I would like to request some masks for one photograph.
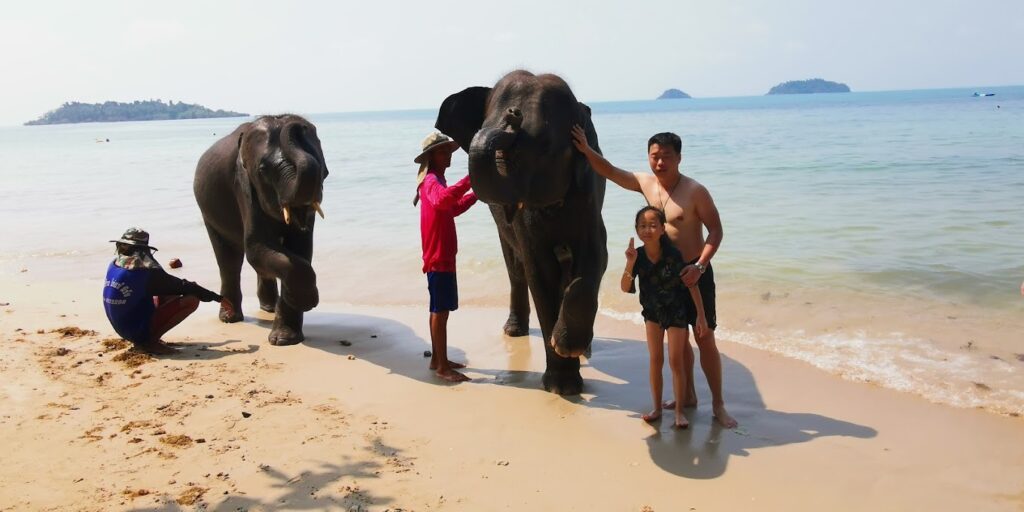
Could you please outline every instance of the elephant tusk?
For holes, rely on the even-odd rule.
[[[319,203],[317,202],[313,202],[312,205],[313,209],[319,214],[322,219],[326,217]]]
[[[523,202],[519,202],[517,206],[517,208],[521,210],[524,206],[524,204]]]
[[[287,207],[282,207],[282,212],[285,224],[290,224],[290,213]]]

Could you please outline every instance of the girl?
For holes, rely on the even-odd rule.
[[[684,388],[686,380],[683,350],[688,340],[688,311],[682,296],[687,291],[682,282],[681,273],[686,264],[681,254],[670,241],[665,232],[666,217],[663,211],[653,206],[646,206],[637,212],[635,220],[636,234],[645,245],[635,249],[632,236],[625,254],[626,264],[620,285],[623,292],[634,293],[634,277],[639,277],[639,298],[641,305],[650,357],[650,382],[654,409],[641,417],[649,422],[660,419],[662,410],[662,371],[664,360],[663,339],[667,330],[669,361],[673,379],[673,392],[675,399],[675,428],[688,429],[689,423],[683,414]],[[688,290],[697,308],[695,334],[699,335],[708,329],[699,290],[695,287]]]

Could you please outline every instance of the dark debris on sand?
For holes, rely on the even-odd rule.
[[[53,333],[57,333],[61,334],[62,338],[74,337],[75,338],[86,336],[93,336],[97,335],[97,331],[82,329],[76,326],[66,326],[60,328],[54,329],[49,332]]]

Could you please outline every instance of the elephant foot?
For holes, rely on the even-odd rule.
[[[268,335],[268,339],[272,346],[283,346],[294,345],[304,341],[304,337],[301,331],[297,331],[285,326],[275,326]]]
[[[242,321],[244,317],[241,311],[231,310],[222,307],[219,311],[219,318],[221,322],[226,323],[234,323]]]
[[[528,326],[528,320],[524,322],[520,322],[517,316],[513,315],[510,315],[507,320],[503,328],[504,334],[511,337],[519,337],[528,335],[529,331]]]
[[[545,390],[560,395],[577,395],[581,393],[583,388],[583,380],[578,370],[563,370],[561,371],[548,369],[544,374],[542,378],[542,382]]]
[[[275,302],[267,303],[262,303],[261,301],[260,308],[261,310],[266,312],[273,313],[276,311],[276,300]]]

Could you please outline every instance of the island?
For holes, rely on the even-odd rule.
[[[669,99],[689,99],[692,97],[684,92],[678,89],[668,89],[657,98],[658,100]]]
[[[813,78],[815,79],[792,81],[788,81],[771,88],[767,95],[786,94],[836,93],[845,92],[850,92],[850,88],[846,84],[824,80],[820,78]]]
[[[75,102],[66,102],[60,107],[43,115],[38,119],[26,122],[25,125],[41,125],[78,123],[191,119],[233,117],[246,117],[250,114],[221,110],[212,110],[201,105],[170,101],[164,102],[158,99],[125,103],[109,101],[94,104]]]

